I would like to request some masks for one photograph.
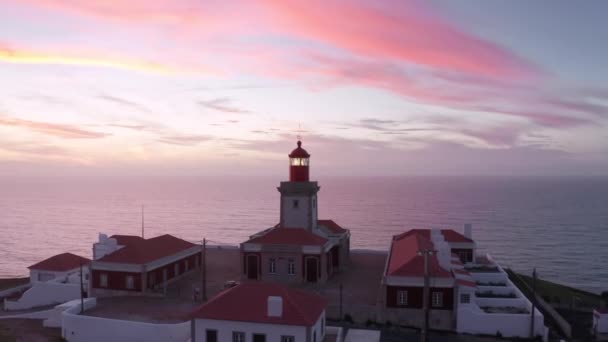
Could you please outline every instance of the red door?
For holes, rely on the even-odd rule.
[[[258,279],[258,256],[256,255],[248,255],[247,258],[247,275],[248,279]]]
[[[306,259],[306,280],[309,282],[316,282],[318,277],[318,260],[315,258],[311,257]]]

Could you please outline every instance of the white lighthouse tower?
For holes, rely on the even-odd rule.
[[[302,148],[302,143],[298,139],[297,146],[289,155],[289,171],[290,176],[289,181],[280,183],[278,190],[281,194],[280,219],[280,226],[286,228],[303,228],[309,231],[314,231],[317,227],[318,214],[317,213],[317,194],[320,188],[316,181],[312,183],[309,179],[310,155],[306,150]]]

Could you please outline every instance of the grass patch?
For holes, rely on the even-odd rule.
[[[592,308],[599,307],[601,296],[593,293],[578,289],[541,279],[537,278],[536,283],[536,289],[538,294],[545,300],[550,299],[549,303],[557,305],[571,305],[575,300],[575,307],[585,307]],[[532,284],[532,277],[526,275],[518,274],[521,279],[531,288]]]

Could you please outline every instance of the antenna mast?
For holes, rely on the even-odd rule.
[[[142,240],[144,237],[144,205],[142,205],[141,208],[141,234]]]

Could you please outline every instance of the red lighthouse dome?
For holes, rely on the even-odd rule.
[[[290,163],[290,182],[309,182],[309,162],[310,154],[306,150],[301,147],[302,143],[298,140],[297,144],[297,148],[292,151],[289,155]]]

